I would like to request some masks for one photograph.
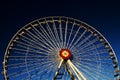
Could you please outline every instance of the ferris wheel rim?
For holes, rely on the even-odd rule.
[[[33,22],[46,18],[44,19],[49,18],[57,18],[55,17],[60,18],[58,17],[63,18],[67,18],[72,19],[81,23],[85,25],[90,27],[90,29],[96,32],[103,38],[106,43],[108,43],[108,44],[110,48],[110,51],[111,49],[113,53],[116,61],[118,62],[117,58],[114,51],[112,47],[104,36],[97,30],[93,27],[84,22],[80,21],[80,20],[67,17],[61,16],[49,16],[51,17],[46,17],[38,19],[35,20],[29,23],[23,27],[18,31],[16,33],[12,38],[9,43],[6,49],[4,57],[3,66],[4,76],[6,80],[7,80],[6,71],[5,67],[6,65],[5,66],[6,58],[7,53],[8,55],[7,50],[8,50],[11,43],[17,35],[18,33],[19,35],[19,32],[25,28],[27,26],[32,23],[35,23]],[[115,69],[119,70],[119,67],[115,68]]]

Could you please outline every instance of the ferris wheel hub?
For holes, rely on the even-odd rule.
[[[71,52],[67,49],[61,49],[60,52],[60,54],[59,54],[61,58],[65,59],[66,60],[70,58],[71,56]]]

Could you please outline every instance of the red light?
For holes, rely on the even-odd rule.
[[[64,59],[69,59],[71,56],[71,52],[67,49],[61,49],[60,52],[60,56]]]

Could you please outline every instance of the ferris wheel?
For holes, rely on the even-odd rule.
[[[101,33],[91,26],[79,20],[67,17],[59,16],[53,16],[49,17],[41,18],[29,23],[19,30],[13,37],[9,43],[5,53],[3,64],[3,72],[5,80],[119,80],[120,78],[119,74],[119,70],[117,58],[112,48],[109,43]]]

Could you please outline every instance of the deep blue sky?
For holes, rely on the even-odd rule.
[[[119,59],[120,57],[120,2],[115,0],[110,1],[110,0],[103,1],[99,0],[87,0],[65,0],[54,0],[56,1],[48,0],[49,1],[42,0],[36,1],[38,0],[22,0],[24,1],[19,0],[13,1],[9,0],[9,1],[0,2],[0,72],[2,69],[2,63],[5,50],[8,44],[8,43],[14,34],[22,27],[28,23],[34,20],[42,17],[51,16],[63,16],[72,17],[78,19],[85,22],[89,24],[95,28],[103,34],[110,43],[112,46],[118,57]],[[0,77],[0,80],[3,79],[1,75]],[[120,59],[119,60],[120,62]]]

